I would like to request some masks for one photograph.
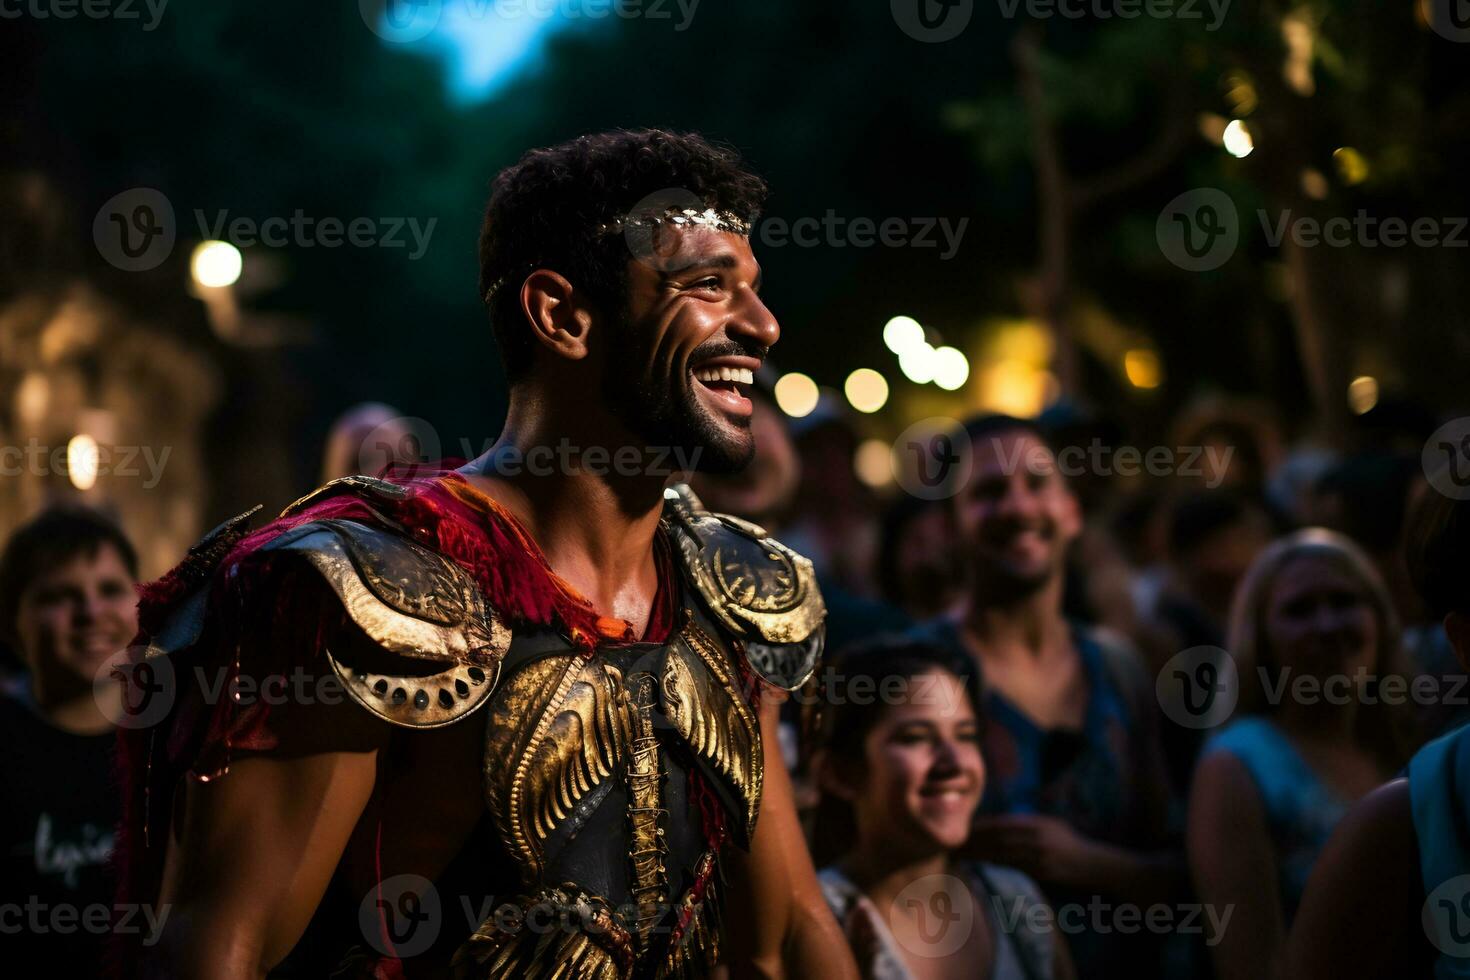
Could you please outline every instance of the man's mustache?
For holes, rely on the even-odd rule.
[[[755,358],[764,363],[770,349],[768,345],[753,344],[743,344],[726,340],[724,341],[711,341],[696,348],[690,356],[689,361],[691,368],[711,359],[723,357],[741,356]]]

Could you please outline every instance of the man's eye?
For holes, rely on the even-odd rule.
[[[720,278],[711,276],[693,283],[692,288],[703,289],[718,289],[722,286]]]

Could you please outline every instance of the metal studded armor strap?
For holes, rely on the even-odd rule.
[[[451,560],[395,532],[349,520],[325,519],[301,524],[263,545],[259,551],[298,555],[318,571],[342,603],[347,615],[370,643],[347,643],[327,650],[328,659],[350,696],[360,704],[389,723],[410,728],[436,728],[462,719],[484,704],[494,687],[512,634],[488,605],[473,578]]]
[[[788,691],[799,689],[817,668],[823,646],[826,611],[811,562],[769,536],[763,528],[735,517],[709,512],[685,484],[666,489],[664,520],[677,545],[677,557],[686,578],[714,618],[742,642],[749,665],[768,683]]]

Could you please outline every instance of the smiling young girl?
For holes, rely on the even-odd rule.
[[[1037,886],[1021,872],[960,858],[985,784],[973,674],[943,649],[895,639],[855,651],[836,660],[815,763],[821,788],[814,847],[819,862],[825,855],[835,859],[819,873],[823,889],[856,954],[863,976],[878,978],[978,978],[1042,980],[1074,976],[1065,947]]]

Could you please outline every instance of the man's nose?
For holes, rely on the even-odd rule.
[[[748,338],[762,347],[767,348],[774,346],[780,338],[780,327],[775,317],[753,289],[746,287],[742,289],[743,295],[739,310],[727,328],[732,334],[737,333]]]
[[[1039,512],[1039,497],[1023,478],[1013,478],[1008,481],[1006,489],[999,502],[998,510],[1007,516],[1015,518],[1026,519],[1036,516]]]

